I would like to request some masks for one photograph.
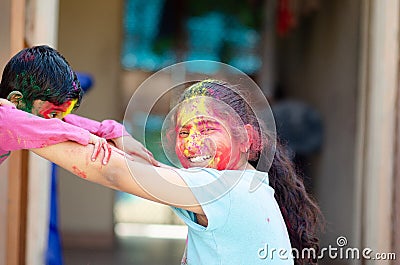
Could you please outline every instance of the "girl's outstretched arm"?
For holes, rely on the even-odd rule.
[[[168,205],[174,206],[191,211],[198,214],[204,215],[203,210],[186,184],[180,176],[177,171],[169,168],[160,167],[156,167],[138,159],[134,161],[125,158],[121,152],[113,149],[110,159],[107,165],[103,165],[100,161],[92,162],[91,157],[93,147],[89,145],[85,146],[72,142],[64,142],[58,144],[38,149],[30,149],[35,153],[53,162],[74,174],[89,181],[111,188],[132,194],[150,200]]]

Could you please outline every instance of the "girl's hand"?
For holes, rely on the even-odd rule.
[[[140,157],[144,159],[150,163],[155,166],[160,166],[160,163],[156,160],[155,159],[152,153],[147,149],[138,141],[132,137],[127,135],[127,136],[120,137],[112,139],[115,145],[118,149],[122,150],[129,155],[132,155]],[[123,144],[123,140],[124,142],[126,144]],[[132,156],[131,159],[133,160]]]
[[[6,106],[7,105],[12,106],[16,106],[14,104],[6,99],[0,98],[0,106]]]
[[[90,137],[89,144],[93,144],[94,145],[94,149],[91,158],[93,162],[96,161],[96,160],[100,153],[103,148],[104,151],[104,155],[102,163],[105,165],[107,164],[110,158],[111,154],[111,146],[108,144],[106,139],[99,137],[95,135],[91,134]]]

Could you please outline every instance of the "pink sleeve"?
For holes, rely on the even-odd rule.
[[[64,121],[70,124],[83,128],[96,135],[100,137],[104,138],[108,140],[124,136],[129,134],[125,129],[123,125],[113,120],[105,120],[101,122],[96,121],[73,114],[70,114],[64,117]]]
[[[46,119],[38,117],[26,112],[19,110],[12,106],[0,106],[0,151],[4,151],[6,152],[14,150],[24,149],[39,148],[54,144],[71,140],[83,145],[87,145],[89,143],[90,133],[86,130],[66,123],[58,119]]]

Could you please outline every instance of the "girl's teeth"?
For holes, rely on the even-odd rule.
[[[202,162],[212,157],[209,155],[207,156],[202,156],[192,157],[188,159],[192,162]]]

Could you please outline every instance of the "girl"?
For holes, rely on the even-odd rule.
[[[263,135],[260,125],[250,107],[241,95],[229,84],[215,80],[206,80],[190,86],[183,94],[174,116],[174,130],[168,132],[168,139],[174,143],[176,155],[185,169],[152,166],[144,161],[125,161],[122,155],[113,152],[109,163],[105,166],[90,162],[90,149],[75,143],[62,143],[32,151],[56,163],[77,175],[99,184],[172,206],[176,214],[180,216],[189,228],[186,252],[181,264],[294,264],[316,263],[314,257],[297,257],[293,260],[291,253],[293,247],[300,254],[304,248],[318,250],[318,241],[317,234],[321,220],[321,214],[319,208],[306,192],[303,184],[281,146],[277,146],[274,160],[268,174],[255,169],[249,162],[257,159],[268,141],[268,135]],[[250,181],[255,177],[259,177],[264,181],[255,191],[249,192]],[[65,154],[71,159],[65,160]]]

